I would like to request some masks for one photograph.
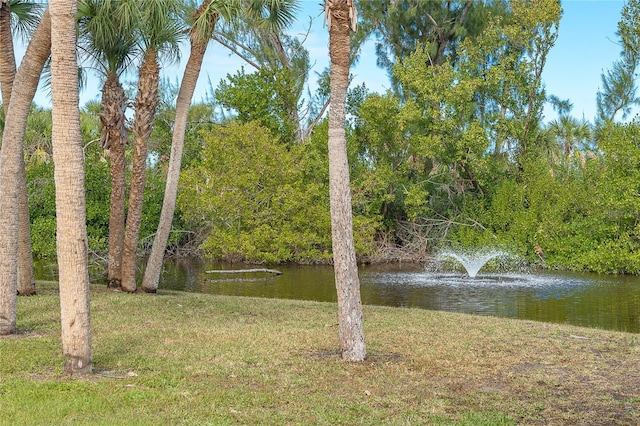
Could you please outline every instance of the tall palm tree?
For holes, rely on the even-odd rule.
[[[13,83],[11,106],[7,112],[3,134],[3,142],[0,151],[0,209],[0,230],[0,301],[0,335],[14,333],[16,329],[16,296],[18,273],[18,252],[19,186],[20,166],[24,162],[22,149],[27,120],[32,100],[35,95],[42,70],[50,54],[51,42],[51,24],[49,12],[45,11],[41,21],[28,46]]]
[[[136,292],[136,258],[139,234],[142,218],[143,199],[147,164],[147,146],[159,100],[158,94],[160,66],[158,59],[158,54],[167,53],[170,59],[178,57],[178,43],[182,31],[178,24],[174,0],[153,0],[129,1],[123,3],[131,7],[131,12],[126,15],[136,17],[138,38],[144,53],[143,61],[139,68],[138,89],[135,101],[135,114],[133,128],[135,142],[129,198],[129,206],[127,214],[122,266],[122,290],[129,292]]]
[[[297,4],[295,0],[205,0],[194,13],[190,34],[190,54],[185,70],[176,102],[176,110],[168,172],[162,209],[159,223],[145,271],[142,287],[144,291],[153,293],[157,291],[165,249],[169,237],[177,196],[178,185],[188,112],[209,40],[212,36],[216,25],[220,19],[228,20],[235,14],[242,13],[251,13],[264,18],[262,22],[266,25],[270,25],[284,27],[292,21]]]
[[[16,67],[13,43],[14,32],[24,38],[30,37],[40,19],[41,8],[36,3],[19,0],[0,0],[0,51],[0,82],[2,101],[6,113],[10,103],[11,93],[16,71]],[[36,290],[34,277],[30,227],[24,162],[20,161],[17,179],[19,186],[18,199],[19,207],[18,272],[19,270],[17,289],[19,294],[24,295],[34,294]]]
[[[330,206],[332,229],[332,241],[334,270],[338,301],[339,339],[343,359],[350,361],[363,361],[367,355],[363,329],[363,316],[359,281],[353,236],[352,211],[349,171],[346,146],[345,125],[346,96],[349,80],[350,54],[350,33],[356,29],[357,12],[355,6],[355,0],[325,0],[325,18],[329,28],[330,42],[329,46],[330,60],[330,86],[331,94],[329,110],[329,128],[328,133],[330,196]]]
[[[120,288],[122,276],[122,261],[125,225],[125,147],[128,140],[128,132],[126,126],[127,97],[120,81],[121,74],[127,70],[135,53],[135,43],[130,20],[122,19],[121,8],[117,0],[82,0],[78,3],[80,20],[81,49],[93,62],[100,71],[103,77],[101,122],[103,127],[101,141],[103,148],[108,149],[110,156],[110,177],[111,185],[109,227],[108,282],[109,287]]]
[[[65,358],[64,370],[66,374],[79,375],[90,373],[92,368],[88,259],[88,246],[86,225],[83,152],[81,139],[76,50],[76,22],[77,0],[50,0],[50,8],[52,29],[51,40],[51,61],[53,120],[52,140],[55,169],[54,176],[56,191],[57,243],[61,313],[62,347]]]

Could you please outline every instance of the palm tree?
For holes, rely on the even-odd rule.
[[[36,3],[19,0],[0,0],[0,47],[0,82],[2,101],[6,113],[9,106],[16,69],[13,41],[14,32],[28,39],[39,21],[41,8]],[[19,206],[18,272],[19,270],[17,289],[19,294],[24,295],[36,294],[31,245],[31,238],[24,162],[20,161],[17,179],[19,186],[18,200]],[[12,27],[12,17],[14,22]]]
[[[20,167],[24,165],[22,149],[27,120],[33,98],[36,92],[40,76],[45,63],[49,57],[51,44],[51,24],[49,12],[45,11],[38,27],[32,38],[13,82],[11,106],[7,112],[3,134],[3,141],[0,153],[0,201],[0,230],[0,301],[0,335],[14,333],[16,329],[16,295],[18,275],[18,249],[19,185]]]
[[[54,176],[56,191],[57,243],[61,313],[62,347],[65,358],[64,370],[66,374],[79,375],[90,373],[92,369],[88,262],[88,245],[86,227],[83,150],[81,140],[76,51],[76,20],[77,0],[52,0],[50,7],[52,29],[51,46],[52,59],[51,63],[53,118],[52,138],[53,142]]]
[[[585,152],[591,151],[590,147],[588,146],[592,136],[591,125],[584,120],[579,120],[571,116],[562,114],[559,118],[549,123],[547,130],[552,138],[556,148],[563,153],[562,159],[566,164],[567,170],[569,170],[574,161],[577,161],[579,166],[582,167],[586,160],[584,156]]]
[[[208,43],[214,32],[215,26],[220,19],[229,19],[240,12],[251,13],[264,18],[262,22],[266,25],[278,26],[283,27],[292,21],[296,7],[296,0],[205,0],[194,14],[190,34],[190,54],[185,70],[176,102],[176,109],[171,150],[164,197],[159,224],[145,271],[142,287],[144,291],[153,293],[157,291],[165,249],[169,236],[176,202],[178,185],[188,112]]]
[[[133,56],[135,43],[132,33],[131,22],[122,18],[122,10],[117,0],[81,0],[79,4],[81,47],[85,54],[90,57],[102,74],[104,81],[102,91],[102,109],[100,117],[103,128],[101,139],[103,148],[108,149],[110,154],[110,173],[111,187],[109,226],[108,287],[121,287],[125,216],[125,148],[128,138],[126,119],[127,97],[120,81],[120,75],[127,70]]]
[[[553,120],[549,125],[550,130],[560,144],[564,155],[568,158],[572,155],[579,144],[590,138],[591,132],[589,123],[584,120],[581,121],[571,116],[565,115],[561,115],[558,120]]]
[[[328,133],[330,194],[330,205],[332,229],[332,242],[335,278],[338,300],[339,337],[343,359],[350,361],[362,361],[367,356],[363,328],[363,316],[359,281],[353,236],[351,195],[345,131],[345,118],[346,96],[349,80],[350,54],[350,33],[356,29],[357,13],[354,0],[325,0],[325,18],[329,27],[330,42],[329,47],[331,63],[330,76],[331,97],[329,111],[329,128]]]
[[[142,218],[143,199],[147,164],[147,145],[159,100],[158,93],[160,66],[157,54],[165,52],[174,57],[178,58],[178,43],[181,33],[177,20],[174,0],[153,0],[129,1],[124,3],[130,5],[133,12],[142,12],[141,17],[139,13],[126,14],[135,17],[138,24],[137,29],[144,54],[143,61],[139,69],[138,89],[135,104],[135,114],[133,128],[135,142],[129,198],[129,205],[126,222],[122,267],[122,290],[129,292],[136,292],[136,258],[139,234]]]

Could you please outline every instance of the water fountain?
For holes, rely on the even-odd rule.
[[[446,251],[439,253],[437,257],[438,259],[451,258],[457,260],[465,269],[470,278],[475,278],[481,268],[492,259],[506,256],[510,256],[510,254],[506,252],[495,250],[488,250],[490,251],[460,252]]]

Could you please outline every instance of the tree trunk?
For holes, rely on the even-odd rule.
[[[16,333],[16,301],[18,270],[18,226],[19,212],[18,185],[22,155],[22,149],[27,120],[33,98],[36,92],[42,68],[49,56],[51,44],[51,26],[48,9],[44,14],[41,21],[28,46],[12,87],[12,106],[7,113],[0,156],[0,211],[0,230],[0,300],[0,335]]]
[[[11,12],[9,4],[7,0],[0,0],[0,81],[2,101],[5,109],[5,114],[10,101],[12,87],[16,71],[16,67],[11,27]]]
[[[54,176],[56,191],[57,240],[63,353],[65,357],[64,372],[73,375],[83,375],[91,372],[92,367],[88,263],[88,246],[86,226],[83,151],[80,127],[79,100],[77,78],[76,45],[76,20],[77,0],[52,0],[50,6],[52,34],[51,59],[53,119],[52,139],[53,143]]]
[[[120,288],[122,279],[122,261],[124,241],[125,211],[125,146],[128,139],[125,122],[126,95],[117,75],[113,73],[109,73],[102,91],[101,111],[100,117],[103,128],[101,138],[102,148],[109,149],[110,165],[110,182],[111,188],[110,201],[108,259],[108,286],[112,288]]]
[[[328,136],[330,193],[330,205],[332,229],[332,241],[335,278],[338,302],[339,337],[343,359],[350,361],[362,361],[367,356],[363,328],[363,316],[360,292],[360,286],[354,245],[352,223],[352,210],[345,130],[345,110],[350,61],[350,7],[345,0],[326,0],[330,3],[329,10],[330,18],[329,22],[331,69],[330,80],[331,96],[329,114],[329,132]]]
[[[18,266],[18,280],[17,287],[19,295],[30,295],[35,294],[35,285],[32,254],[26,180],[23,158],[19,165],[18,182],[19,215]],[[0,0],[0,40],[3,40],[0,44],[0,83],[2,99],[6,116],[8,112],[13,84],[16,72],[16,67],[11,28],[11,11],[7,0]]]
[[[148,140],[151,134],[155,114],[159,101],[158,92],[160,67],[157,61],[157,52],[151,48],[147,53],[139,71],[138,92],[135,105],[135,117],[133,130],[135,138],[135,143],[132,174],[130,187],[129,206],[126,223],[122,269],[122,290],[129,292],[136,291],[136,262],[139,234],[142,218],[142,211],[144,194]]]
[[[169,236],[176,202],[183,147],[188,114],[206,49],[208,40],[200,40],[192,36],[190,55],[184,73],[176,103],[176,112],[167,179],[160,219],[159,223],[145,271],[142,287],[144,291],[153,293],[157,291],[165,249]]]

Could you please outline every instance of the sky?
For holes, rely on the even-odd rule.
[[[596,113],[596,94],[601,84],[601,76],[619,56],[620,52],[616,37],[617,25],[624,2],[620,0],[564,0],[562,4],[564,12],[560,25],[558,38],[548,57],[543,76],[544,83],[548,94],[556,95],[561,99],[569,99],[574,105],[572,116],[593,121]],[[315,87],[316,75],[329,65],[328,48],[328,31],[323,25],[321,0],[301,0],[302,7],[297,21],[292,27],[289,33],[303,37],[311,21],[311,27],[304,43],[313,61],[308,83],[313,91]],[[195,102],[206,99],[210,81],[213,88],[229,73],[234,74],[244,63],[237,57],[232,55],[218,44],[212,42],[207,51],[194,97]],[[352,70],[354,86],[364,82],[370,91],[384,93],[390,86],[386,71],[377,67],[373,40],[364,44],[359,63]],[[99,81],[94,76],[81,94],[81,105],[92,99],[99,99]],[[165,67],[161,74],[173,81],[180,81],[187,55],[186,51],[180,64]],[[51,105],[46,94],[39,90],[35,102],[41,105]],[[545,112],[545,120],[555,119],[556,115],[550,107]],[[24,47],[16,46],[16,55],[19,62],[24,52]],[[252,67],[246,66],[248,72]]]

